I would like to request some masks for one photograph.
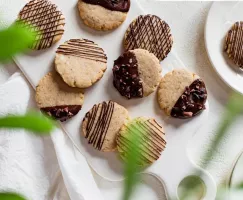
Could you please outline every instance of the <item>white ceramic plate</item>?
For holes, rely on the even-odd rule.
[[[222,2],[214,2],[209,12],[206,24],[205,31],[205,40],[207,52],[210,60],[213,66],[217,72],[226,83],[231,87],[242,94],[243,94],[243,71],[238,68],[228,57],[223,51],[224,47],[225,37],[228,31],[231,27],[236,21],[243,21],[243,2],[239,1],[226,1]]]

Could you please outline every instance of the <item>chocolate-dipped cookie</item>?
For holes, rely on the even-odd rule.
[[[168,73],[162,78],[158,90],[158,102],[161,108],[165,111],[167,115],[177,118],[185,119],[193,117],[197,115],[205,109],[205,105],[207,98],[207,92],[205,84],[201,78],[195,74],[189,72],[184,69],[179,69]]]
[[[166,146],[165,135],[163,129],[154,119],[142,117],[141,117],[128,121],[121,129],[117,137],[117,141],[118,151],[122,159],[126,161],[129,151],[134,151],[136,146],[137,152],[136,161],[138,165],[143,166],[149,165],[158,160]]]
[[[173,40],[170,28],[168,24],[165,21],[154,15],[141,15],[131,23],[125,34],[124,42],[124,46],[126,51],[140,48],[145,49],[152,53],[161,61],[165,59],[171,50],[173,44]]]
[[[130,0],[79,0],[78,5],[79,10],[81,19],[82,19],[85,24],[90,27],[97,30],[102,30],[104,31],[114,29],[121,25],[125,20],[128,12],[130,8]]]
[[[112,101],[104,102],[93,106],[93,108],[88,112],[86,114],[83,120],[82,126],[82,130],[83,134],[90,144],[96,149],[100,151],[106,152],[115,151],[117,147],[116,139],[118,132],[123,125],[129,117],[128,112],[125,108],[116,103]]]
[[[84,101],[84,94],[82,90],[68,86],[56,72],[51,72],[41,79],[36,89],[36,100],[37,104],[41,111],[54,118],[63,122],[71,118],[77,114],[81,109]]]
[[[103,77],[104,72],[106,71],[107,65],[107,58],[105,53],[103,49],[93,42],[89,40],[85,39],[72,39],[59,46],[56,52],[55,65],[57,71],[68,85],[72,87],[87,88],[91,86]]]
[[[243,68],[243,21],[239,21],[241,22],[236,22],[228,32],[226,37],[224,50],[228,55],[230,59],[232,59],[235,64],[241,68]]]
[[[19,13],[17,23],[21,21],[25,22],[24,26],[30,26],[31,24],[31,29],[32,31],[37,33],[36,38],[34,44],[29,48],[37,50],[44,49],[48,48],[55,43],[60,40],[64,32],[65,19],[62,13],[58,10],[57,6],[48,0],[32,0],[28,3],[27,3]]]
[[[126,52],[122,55],[116,60],[114,61],[113,74],[113,82],[114,86],[119,92],[123,96],[129,99],[134,98],[141,98],[149,95],[155,90],[159,83],[161,76],[161,67],[158,59],[151,53],[146,50],[141,49],[137,49]]]

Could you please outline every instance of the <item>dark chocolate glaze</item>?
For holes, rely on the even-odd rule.
[[[112,11],[128,12],[130,8],[130,0],[82,0],[86,3],[90,4],[99,5],[103,7]]]
[[[161,60],[165,59],[171,50],[173,44],[173,40],[170,28],[168,24],[157,16],[153,15],[140,15],[138,18],[131,23],[126,33],[125,38],[125,49],[126,51],[140,48],[143,49],[147,50],[152,53],[160,60]]]
[[[92,41],[85,39],[72,39],[59,46],[56,52],[56,53],[66,55],[78,57],[83,58],[88,60],[92,60],[100,62],[107,63],[107,57],[104,52],[105,51]]]
[[[137,60],[133,52],[126,52],[116,60],[114,61],[113,74],[113,83],[115,88],[119,91],[122,96],[124,96],[129,99],[138,97],[141,98],[143,97],[143,91],[142,82],[139,77]]]
[[[60,120],[62,122],[63,122],[71,118],[77,114],[81,109],[81,105],[67,105],[63,106],[59,106],[49,107],[41,108],[41,111],[47,114],[55,119]]]
[[[197,79],[188,87],[186,87],[184,92],[178,100],[175,105],[172,109],[171,114],[171,116],[177,118],[181,118],[185,119],[186,118],[190,118],[198,114],[203,110],[205,109],[205,105],[207,98],[207,92],[206,87],[204,83],[201,79]]]
[[[63,35],[64,31],[64,29],[62,29],[58,28],[62,25],[65,25],[63,15],[58,9],[56,5],[52,3],[48,0],[31,0],[30,2],[26,4],[19,14],[19,19],[18,17],[17,24],[19,20],[26,22],[24,25],[26,27],[30,27],[30,23],[34,28],[30,29],[34,32],[38,31],[38,33],[36,37],[35,42],[30,48],[40,50],[40,49],[44,49],[49,47],[53,44],[55,36]]]
[[[110,101],[108,103],[106,102],[100,103],[102,104],[94,105],[94,106],[90,112],[86,113],[86,115],[83,121],[87,120],[86,133],[85,138],[89,139],[88,140],[88,143],[93,145],[95,149],[100,150],[101,150],[105,140],[106,136],[111,120],[114,110],[114,102]],[[100,112],[97,111],[101,110],[100,111]]]

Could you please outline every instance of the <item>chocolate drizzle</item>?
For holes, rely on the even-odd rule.
[[[198,114],[203,110],[205,109],[205,105],[207,98],[207,92],[206,87],[204,83],[201,79],[197,79],[188,87],[186,87],[184,92],[178,100],[175,105],[172,109],[171,114],[171,116],[177,118],[181,118],[185,119],[186,118],[190,118]]]
[[[78,57],[90,60],[98,61],[99,62],[105,63],[107,62],[107,58],[102,48],[98,47],[98,45],[91,41],[86,39],[72,39],[61,45],[59,46],[56,52],[56,53],[66,55]]]
[[[117,138],[118,150],[123,153],[121,153],[121,157],[125,160],[126,160],[127,151],[132,151],[131,146],[135,146],[131,144],[131,134],[136,135],[137,139],[139,142],[138,150],[139,156],[138,164],[141,165],[145,165],[150,164],[159,159],[163,150],[164,150],[166,146],[165,135],[161,126],[153,119],[151,119],[137,118],[131,122],[126,125],[125,129],[121,130]]]
[[[171,50],[173,43],[173,41],[169,25],[164,21],[158,17],[154,15],[140,15],[138,18],[131,23],[126,33],[125,38],[125,49],[126,51],[140,48],[143,49],[147,50],[152,53],[160,60],[162,60],[167,57],[167,56]]]
[[[243,68],[243,21],[239,22],[237,22],[233,25],[232,29],[228,32],[226,39],[225,47],[224,51],[228,53],[229,56],[237,66]]]
[[[60,120],[62,122],[63,122],[71,118],[77,114],[81,109],[81,105],[66,105],[62,106],[58,106],[50,107],[41,108],[41,111],[47,114],[55,119]]]
[[[94,105],[94,106],[90,112],[86,113],[86,115],[83,121],[87,120],[87,124],[85,132],[86,132],[85,138],[89,139],[88,140],[88,143],[93,145],[95,149],[100,150],[101,150],[105,140],[110,124],[114,110],[114,102],[110,101],[108,103],[106,102],[100,103],[102,104]]]
[[[82,0],[86,3],[95,5],[99,5],[103,7],[112,11],[128,12],[130,8],[130,0]]]
[[[24,8],[20,11],[19,16],[19,18],[17,22],[17,24],[20,20],[25,22],[24,26],[28,27],[33,26],[32,31],[34,32],[38,31],[35,42],[30,48],[34,49],[38,49],[38,50],[47,48],[51,46],[54,42],[54,38],[58,36],[63,35],[64,31],[64,29],[59,27],[61,27],[65,25],[63,15],[58,9],[56,5],[47,0],[31,0],[30,2],[26,4]]]
[[[135,56],[134,53],[130,52],[126,52],[116,60],[114,61],[113,74],[113,83],[115,88],[119,91],[122,96],[124,96],[129,99],[131,98],[138,97],[140,98],[143,97],[143,91],[142,82],[139,77],[138,68],[138,64]]]

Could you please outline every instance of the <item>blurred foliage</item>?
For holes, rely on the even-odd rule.
[[[0,193],[0,200],[25,200],[25,198],[19,195],[20,194],[10,193]]]

